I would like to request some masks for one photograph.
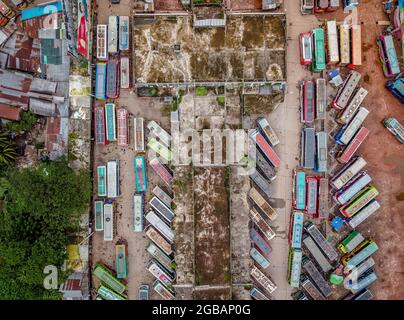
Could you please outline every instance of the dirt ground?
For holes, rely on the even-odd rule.
[[[254,10],[261,10],[262,8],[262,0],[229,0],[227,1],[228,5],[228,8],[230,8],[230,10],[239,11]]]
[[[155,10],[158,11],[182,11],[185,9],[184,8],[181,3],[180,0],[155,0]]]
[[[159,17],[154,20],[148,20],[141,18],[135,18],[133,34],[135,47],[135,56],[134,71],[137,82],[174,82],[205,81],[276,80],[284,80],[285,68],[285,33],[283,16],[228,16],[226,28],[203,28],[194,30],[192,26],[192,19],[186,15],[181,17]],[[176,52],[173,48],[176,44],[180,45],[180,51]]]
[[[404,202],[397,199],[398,195],[404,191],[404,147],[383,127],[382,120],[386,117],[396,117],[402,124],[404,120],[404,108],[384,87],[386,81],[381,68],[376,40],[377,36],[384,30],[375,23],[380,20],[388,20],[383,10],[380,1],[375,0],[361,1],[359,9],[359,17],[362,24],[363,56],[363,66],[357,68],[364,80],[361,85],[370,92],[364,102],[364,106],[371,111],[364,124],[371,132],[367,140],[361,148],[361,152],[368,163],[367,169],[373,179],[375,185],[380,192],[378,199],[382,207],[374,216],[359,227],[366,234],[372,235],[380,248],[375,255],[376,269],[379,279],[372,287],[376,299],[404,299],[404,277],[402,261],[404,253],[404,248],[401,244],[403,240],[404,226]],[[318,19],[333,19],[336,14],[317,14]],[[401,46],[397,45],[397,54],[403,63]],[[337,21],[342,21],[343,13],[339,10],[336,17]]]

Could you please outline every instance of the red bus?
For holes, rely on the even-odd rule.
[[[313,123],[314,119],[315,102],[314,81],[312,80],[304,80],[301,86],[301,108],[302,112],[301,117],[303,123],[309,124]]]
[[[341,163],[346,163],[351,159],[362,143],[365,140],[369,133],[368,129],[364,127],[362,127],[356,134],[349,144],[346,146],[344,150],[340,151],[340,152],[337,156],[337,160]]]
[[[262,135],[256,130],[254,130],[250,135],[250,136],[254,142],[255,141],[257,145],[263,153],[264,155],[267,159],[273,166],[273,167],[277,167],[280,165],[281,161],[277,154],[275,152]]]
[[[118,76],[119,72],[118,65],[118,60],[114,59],[108,61],[107,66],[107,75],[106,92],[106,96],[109,98],[114,99],[118,98]]]
[[[300,34],[299,38],[300,54],[300,61],[301,65],[310,65],[312,62],[312,50],[313,52],[312,45],[312,37],[310,32],[305,32]]]

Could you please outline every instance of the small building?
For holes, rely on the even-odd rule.
[[[20,115],[21,109],[18,107],[12,106],[5,104],[0,103],[0,118],[10,120],[19,121],[20,119]]]
[[[273,10],[278,9],[276,8],[280,6],[279,1],[279,0],[262,0],[262,10]]]

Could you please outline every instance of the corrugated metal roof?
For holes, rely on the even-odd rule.
[[[56,109],[56,105],[53,103],[48,101],[32,98],[30,98],[29,105],[30,111],[36,114],[44,116],[56,116],[57,114]]]
[[[16,121],[20,120],[20,115],[21,109],[18,107],[11,106],[4,104],[0,103],[0,118],[11,120],[15,120]]]
[[[226,23],[225,19],[202,19],[200,20],[194,20],[194,26],[197,27],[225,27]]]

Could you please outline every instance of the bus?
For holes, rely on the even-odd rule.
[[[107,197],[110,198],[115,198],[119,196],[120,194],[120,166],[119,160],[112,160],[107,162]]]
[[[404,144],[404,128],[402,124],[395,118],[385,118],[383,121],[384,126],[395,136],[397,140],[403,144]]]
[[[149,161],[150,165],[156,173],[170,188],[173,180],[173,175],[171,171],[165,166],[160,162],[158,158],[154,158]]]
[[[329,213],[328,199],[329,193],[329,183],[328,178],[320,178],[319,180],[319,184],[318,205],[318,217],[321,219],[328,219]]]
[[[139,192],[146,192],[147,186],[147,179],[146,166],[145,157],[142,155],[137,155],[139,156],[135,156],[134,161],[135,177],[136,187],[136,191]]]
[[[115,59],[114,59],[107,61],[107,71],[106,92],[106,96],[111,99],[115,99],[118,98],[119,94],[118,87],[118,75],[119,71],[118,66],[119,62]]]
[[[338,244],[338,248],[340,249],[342,253],[349,253],[353,250],[361,243],[365,240],[365,239],[359,231],[354,230],[341,242]]]
[[[303,161],[302,165],[304,168],[314,170],[316,165],[315,157],[316,155],[316,140],[315,129],[310,127],[304,127],[302,133],[302,145],[303,158],[302,156]]]
[[[339,62],[339,51],[338,40],[337,25],[335,20],[331,21],[327,21],[327,38],[328,58],[328,62],[332,64],[335,64]]]
[[[107,300],[125,300],[128,298],[124,295],[118,294],[114,292],[114,291],[103,285],[102,285],[97,289],[97,293],[102,299]]]
[[[158,154],[167,162],[171,161],[173,157],[171,150],[170,150],[163,144],[158,141],[153,137],[149,140],[147,146],[157,154]]]
[[[355,71],[352,70],[347,77],[335,96],[331,104],[332,107],[337,110],[341,110],[345,109],[349,102],[351,97],[355,90],[361,78],[361,74],[359,72]]]
[[[99,63],[96,63],[96,72],[95,91],[95,95],[94,93],[95,98],[101,100],[105,100],[106,98],[106,81],[107,67],[106,63],[101,62],[97,62]]]
[[[251,248],[250,253],[251,258],[261,267],[264,269],[268,268],[270,264],[270,262],[255,248]]]
[[[171,286],[172,282],[174,281],[174,277],[169,273],[162,269],[155,260],[156,259],[152,259],[147,267],[147,270],[157,279],[163,284],[167,286]]]
[[[290,250],[288,261],[288,282],[291,287],[295,288],[299,288],[300,284],[301,268],[301,264],[303,255],[301,250],[292,248]]]
[[[354,216],[352,219],[350,219],[348,223],[351,228],[355,228],[372,215],[381,207],[379,203],[375,200],[372,200],[369,204],[362,209],[356,214]]]
[[[103,224],[104,228],[104,241],[111,241],[113,240],[114,232],[113,210],[113,205],[108,203],[105,203],[103,208],[104,216]]]
[[[294,200],[295,208],[298,210],[304,210],[306,206],[306,177],[305,172],[301,171],[297,171],[299,172],[295,172],[295,176],[294,183],[295,184],[294,189]]]
[[[255,185],[257,185],[260,190],[269,198],[271,198],[272,194],[272,188],[270,184],[258,171],[259,170],[255,170],[254,172],[250,174],[250,178],[251,178]]]
[[[316,13],[325,12],[329,5],[329,0],[315,0],[314,12]]]
[[[400,73],[400,69],[394,44],[393,36],[391,34],[387,35],[381,35],[377,37],[377,42],[379,50],[380,61],[382,65],[383,70],[385,77],[391,78]]]
[[[120,146],[127,146],[129,145],[129,141],[128,136],[129,138],[128,129],[128,112],[127,110],[123,108],[119,108],[117,111],[117,144]]]
[[[301,65],[311,65],[312,61],[312,51],[313,53],[312,46],[312,37],[310,32],[302,32],[304,33],[300,33],[299,37],[300,57],[300,61]]]
[[[312,14],[314,7],[314,0],[300,0],[301,2],[301,12],[303,15],[308,14]]]
[[[264,295],[260,290],[255,287],[250,290],[250,296],[255,300],[269,300],[269,298]]]
[[[269,256],[272,250],[272,248],[266,240],[262,237],[258,231],[253,228],[250,228],[250,238],[264,256],[268,259],[269,259]]]
[[[358,293],[354,294],[351,293],[346,296],[345,296],[343,300],[371,300],[373,299],[373,295],[369,289],[364,289]]]
[[[129,16],[119,16],[119,50],[122,51],[128,51],[129,49],[130,29]]]
[[[250,211],[251,220],[266,237],[269,241],[270,240],[276,236],[276,234],[269,225],[255,209],[256,208],[252,208]]]
[[[345,187],[337,192],[335,194],[333,198],[338,204],[343,205],[353,198],[358,192],[372,181],[372,179],[366,171],[361,171],[357,176],[353,178],[351,183],[350,183]]]
[[[264,137],[257,131],[259,130],[253,130],[250,134],[250,138],[254,141],[263,154],[267,159],[275,168],[279,167],[281,161],[279,157],[275,152],[272,147],[268,144]]]
[[[335,174],[331,180],[331,184],[335,189],[339,190],[342,188],[365,167],[367,163],[366,162],[362,157],[359,156],[352,159],[346,164]]]
[[[159,199],[157,197],[153,197],[149,202],[152,208],[156,210],[168,223],[171,223],[173,220],[175,216],[174,212],[168,207]]]
[[[306,178],[307,184],[307,197],[306,210],[307,214],[316,215],[317,213],[317,206],[318,186],[318,182],[317,178],[313,177],[308,177]]]
[[[98,166],[97,169],[97,176],[98,192],[98,196],[100,197],[104,197],[107,195],[107,191],[106,170],[106,166]]]
[[[300,291],[296,291],[293,295],[292,293],[293,300],[309,300],[309,299],[306,294],[302,291],[298,290]]]
[[[374,259],[370,257],[353,269],[352,269],[350,273],[345,276],[344,281],[344,287],[347,289],[352,289],[356,287],[359,283],[361,278],[367,274],[370,269],[373,270],[372,268],[375,264],[375,263]]]
[[[153,226],[149,226],[145,232],[147,237],[155,244],[165,253],[169,256],[173,253],[171,245]]]
[[[142,193],[140,194],[134,194],[133,199],[134,209],[133,207],[134,217],[134,221],[133,228],[134,232],[143,232],[144,228],[144,218],[143,220],[144,212],[144,194]]]
[[[118,53],[118,16],[112,16],[114,15],[108,17],[108,53],[109,53],[113,54]]]
[[[336,121],[339,123],[344,125],[348,123],[353,117],[365,98],[367,96],[368,92],[367,90],[363,88],[359,88],[356,92],[355,94],[352,98],[345,110],[341,111],[339,115],[336,117]]]
[[[277,175],[276,174],[275,168],[268,162],[260,150],[256,150],[256,159],[255,159],[258,171],[262,173],[269,181],[271,181],[275,180]]]
[[[346,145],[350,142],[353,137],[357,132],[363,123],[367,116],[368,116],[369,112],[366,108],[362,107],[360,107],[358,111],[355,115],[350,122],[341,127],[341,128],[337,133],[335,137],[335,139],[336,143],[342,145]]]
[[[350,143],[342,150],[338,153],[336,157],[337,161],[341,163],[345,163],[348,162],[359,148],[368,135],[370,131],[366,128],[365,127],[361,127]]]
[[[316,119],[323,120],[327,119],[326,118],[327,112],[326,114],[327,108],[327,97],[326,80],[322,78],[318,78],[317,80],[316,78]]]
[[[266,118],[262,117],[259,117],[256,121],[259,128],[262,134],[267,141],[267,142],[271,144],[272,147],[274,147],[280,143],[280,141],[274,130],[269,124],[269,123]]]
[[[349,218],[354,216],[358,211],[364,207],[372,200],[376,198],[379,194],[378,190],[374,187],[374,186],[370,185],[363,189],[349,202],[344,205],[340,208],[340,211],[344,216]]]
[[[323,253],[327,256],[328,259],[332,262],[336,261],[338,258],[338,254],[325,238],[316,225],[310,221],[307,221],[304,225],[304,227],[306,231],[312,238],[321,249]]]
[[[120,88],[123,89],[129,89],[130,87],[130,61],[128,57],[121,57],[120,60]]]
[[[301,285],[302,287],[308,294],[313,300],[326,300],[322,293],[321,293],[309,278],[308,276],[304,275],[302,275],[301,280]]]
[[[105,113],[106,133],[106,138],[108,142],[112,142],[116,141],[116,119],[115,104],[111,103],[107,103],[106,105],[105,103]]]
[[[127,268],[127,259],[126,246],[125,244],[117,243],[115,247],[115,265],[117,276],[118,279],[122,279],[126,278],[128,273]]]
[[[318,246],[314,241],[312,238],[307,236],[303,239],[303,243],[305,247],[320,267],[321,267],[322,271],[326,273],[332,269],[331,265]]]
[[[134,119],[134,146],[135,152],[143,152],[145,151],[144,134],[144,119],[141,117],[137,117],[135,118]]]
[[[106,143],[105,122],[105,111],[104,107],[100,106],[95,106],[94,109],[94,127],[95,143],[105,145]]]
[[[147,127],[149,131],[149,136],[151,137],[158,138],[158,141],[164,145],[168,148],[170,148],[171,135],[160,126],[153,120],[147,124]]]
[[[327,154],[328,154],[327,147],[327,134],[325,131],[321,131],[316,133],[317,143],[317,162],[316,171],[325,173],[328,171],[328,167]]]
[[[172,197],[169,195],[162,189],[157,185],[156,185],[152,191],[154,195],[162,201],[167,207],[171,208],[172,201]]]
[[[249,196],[251,199],[260,210],[263,213],[271,220],[273,221],[277,218],[278,214],[276,210],[269,205],[269,204],[259,192],[253,187],[252,187],[249,192]]]
[[[95,225],[95,231],[103,231],[103,212],[104,202],[102,201],[94,201],[94,207]]]
[[[325,53],[324,34],[324,30],[321,28],[316,28],[312,31],[313,39],[313,61],[311,67],[312,72],[320,72],[325,69]]]
[[[155,260],[169,272],[172,274],[174,273],[173,264],[174,266],[173,260],[167,255],[156,245],[154,243],[150,243],[146,250]]]
[[[309,124],[313,123],[314,119],[315,101],[315,94],[314,81],[312,80],[304,80],[302,84],[301,85],[301,92],[302,90],[301,96],[303,104],[301,109],[302,113],[301,118],[303,123],[308,124]]]
[[[342,65],[346,65],[350,63],[350,48],[350,26],[347,24],[343,24],[339,26],[340,42],[340,64]]]
[[[164,300],[174,300],[175,298],[175,297],[172,291],[170,291],[167,287],[163,285],[160,281],[156,280],[153,284],[153,288],[163,299]]]
[[[145,217],[148,222],[153,226],[171,243],[173,242],[174,238],[174,233],[172,229],[152,210],[150,210],[146,215]]]
[[[354,66],[361,66],[362,64],[362,48],[361,29],[361,25],[352,25],[351,28],[351,64]]]
[[[97,264],[93,271],[93,273],[103,284],[117,293],[120,294],[124,293],[127,289],[127,285],[122,282],[115,277],[113,276],[112,271],[107,268],[103,265],[99,264]]]
[[[293,223],[292,232],[291,243],[291,247],[295,249],[301,249],[301,245],[303,229],[304,213],[300,211],[294,211],[292,217],[293,215]]]
[[[357,284],[355,284],[351,290],[352,293],[355,294],[370,286],[373,282],[375,282],[378,278],[376,274],[373,269],[371,269],[361,278],[359,280]]]
[[[277,288],[276,284],[267,276],[263,273],[255,266],[254,265],[251,271],[251,277],[258,283],[266,290],[270,293],[270,294],[274,292]]]
[[[350,271],[362,262],[368,258],[379,249],[377,245],[373,240],[369,239],[364,241],[352,251],[349,253],[343,256],[341,260],[344,266],[346,267],[345,270]]]
[[[96,58],[100,60],[107,60],[108,56],[107,49],[107,25],[99,24],[97,26],[97,43],[96,54]]]
[[[313,281],[315,285],[319,288],[321,292],[325,297],[329,297],[332,294],[333,290],[321,274],[312,261],[310,261],[307,257],[303,257],[302,265],[304,269]]]

